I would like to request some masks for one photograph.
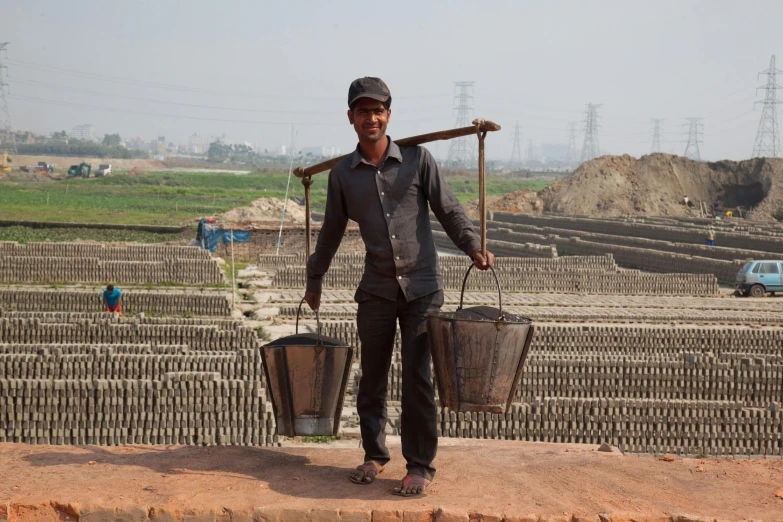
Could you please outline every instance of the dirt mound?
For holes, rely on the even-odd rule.
[[[242,223],[258,221],[280,221],[285,201],[281,199],[269,198],[260,198],[252,202],[250,207],[237,207],[223,214],[218,218],[222,221],[232,223]],[[286,216],[285,221],[289,223],[304,223],[305,217],[305,207],[289,199],[286,206]]]
[[[698,162],[674,155],[656,153],[636,159],[630,156],[605,156],[582,164],[574,173],[539,192],[538,197],[543,201],[544,210],[572,215],[608,216],[699,216],[698,204],[701,200],[710,206],[716,199],[722,208],[744,207],[745,211],[751,209],[748,218],[762,221],[783,220],[783,159],[760,158],[742,161]],[[689,208],[682,204],[685,195],[695,205]]]
[[[536,214],[541,214],[544,208],[543,203],[535,191],[527,189],[509,193],[502,196],[489,196],[487,199],[487,207],[489,211],[498,211],[515,213]],[[464,207],[466,212],[471,219],[479,219],[478,199],[464,203]]]

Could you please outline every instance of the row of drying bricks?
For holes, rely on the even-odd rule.
[[[209,252],[200,248],[169,245],[149,245],[137,244],[115,247],[108,246],[102,243],[48,242],[32,242],[24,244],[13,242],[0,242],[0,257],[54,257],[77,258],[96,258],[106,261],[133,261],[146,262],[179,259],[209,260],[211,256]]]
[[[526,402],[538,397],[587,397],[673,399],[732,401],[751,407],[767,407],[774,402],[783,400],[783,362],[746,364],[744,359],[696,364],[686,362],[682,359],[665,361],[640,358],[630,361],[612,357],[569,359],[554,354],[535,354],[528,356],[514,398],[515,402]],[[401,362],[393,362],[390,367],[388,379],[387,398],[392,401],[402,401],[402,367]],[[358,393],[358,383],[361,373],[358,369],[352,381],[354,398]]]
[[[624,272],[608,273],[600,271],[526,271],[521,269],[505,271],[501,269],[496,271],[502,291],[511,292],[536,292],[616,294],[621,295],[715,295],[718,291],[717,279],[712,274],[652,274],[636,272]],[[358,265],[331,266],[324,278],[324,287],[333,289],[358,287],[365,267]],[[304,288],[306,280],[305,266],[290,266],[277,270],[273,280],[274,287]],[[467,289],[471,291],[494,291],[497,286],[492,274],[478,272],[468,280]],[[444,288],[448,290],[461,290],[465,275],[465,269],[441,268]]]
[[[687,309],[600,307],[528,306],[510,305],[504,302],[503,311],[536,321],[553,322],[650,323],[671,322],[690,323],[783,325],[783,308],[779,311],[768,311],[705,309]],[[321,320],[336,320],[357,317],[357,304],[325,303],[323,300],[319,311]],[[279,306],[279,317],[286,319],[295,319],[299,305],[284,304]],[[309,320],[316,318],[309,311],[303,311],[304,316]],[[496,307],[497,296],[495,300],[485,303]],[[455,305],[451,304],[445,307],[450,310],[455,309]]]
[[[260,386],[239,381],[222,381],[216,376],[208,379],[167,379],[163,381],[104,381],[0,379],[0,395],[4,409],[0,407],[0,442],[95,444],[147,443],[152,444],[267,444],[275,442],[271,417]],[[457,413],[439,409],[437,420],[440,435],[446,437],[487,438],[553,442],[611,443],[626,451],[645,453],[671,452],[689,454],[720,455],[725,454],[780,458],[783,445],[783,417],[779,403],[766,408],[747,408],[737,402],[652,399],[607,399],[545,398],[522,404],[514,404],[508,414]],[[399,433],[399,420],[394,420],[389,431]]]
[[[583,325],[550,323],[534,324],[534,335],[531,346],[531,353],[576,354],[580,355],[603,354],[620,356],[666,354],[676,354],[682,352],[717,354],[728,352],[752,355],[780,355],[783,344],[783,328],[775,327],[756,328],[746,327],[702,325],[641,325],[607,324]],[[355,321],[322,322],[322,333],[327,336],[340,339],[354,347],[358,355],[362,348]],[[399,354],[400,346],[399,330],[396,337],[394,350]]]
[[[779,403],[769,408],[747,408],[738,403],[719,401],[697,401],[668,399],[605,399],[547,398],[533,403],[515,404],[508,414],[460,413],[438,410],[438,431],[440,436],[454,437],[596,444],[609,443],[624,452],[635,453],[667,453],[713,456],[728,455],[780,459],[783,455],[783,417]],[[399,417],[395,417],[391,432],[399,434]]]
[[[783,397],[783,355],[749,358],[745,354],[725,353],[718,357],[696,357],[691,354],[679,354],[653,357],[638,355],[634,357],[578,356],[533,352],[527,359],[515,400],[524,402],[535,397],[557,396],[566,397],[619,397],[684,398],[696,400],[732,400],[755,406],[765,406]],[[161,379],[170,372],[213,372],[225,379],[262,380],[263,370],[258,350],[239,350],[232,352],[191,352],[184,346],[137,347],[131,354],[123,347],[79,345],[0,345],[0,377],[34,379]],[[390,366],[388,398],[394,401],[401,400],[402,378],[402,364],[397,360]],[[354,395],[357,391],[359,371],[353,379]]]
[[[124,290],[122,300],[123,311],[128,314],[144,312],[165,315],[226,316],[230,315],[229,301],[225,295],[200,293],[140,292],[132,290]],[[103,311],[102,291],[97,289],[91,292],[80,290],[32,290],[0,289],[0,309],[33,312],[50,311],[63,311],[96,312]]]
[[[211,325],[126,324],[71,323],[67,324],[34,322],[36,320],[1,318],[0,323],[0,343],[53,344],[75,343],[82,344],[107,344],[128,343],[147,344],[151,343],[168,345],[173,344],[186,344],[193,350],[214,351],[227,351],[239,349],[258,349],[258,340],[255,332],[252,328],[240,326],[228,331]]]
[[[496,258],[494,267],[499,269],[522,268],[536,269],[544,271],[549,270],[557,271],[562,270],[580,270],[585,269],[595,271],[616,271],[618,267],[610,254],[601,256],[573,256],[556,258],[502,257]],[[273,269],[278,269],[290,266],[300,267],[305,265],[306,261],[304,254],[296,255],[260,255],[258,259],[258,268]],[[365,253],[337,253],[332,260],[332,266],[341,266],[348,265],[363,266],[365,259]],[[446,255],[438,257],[438,264],[445,268],[459,268],[466,269],[471,263],[467,256]]]
[[[0,257],[0,282],[18,283],[22,282],[31,283],[53,282],[68,283],[82,282],[87,283],[142,284],[168,282],[187,284],[219,284],[227,282],[216,260],[206,259],[180,259],[160,261],[103,261],[96,258],[24,257]]]
[[[0,379],[0,442],[16,442],[34,444],[118,445],[122,444],[271,445],[277,442],[274,418],[266,399],[262,381],[248,382],[240,380],[221,380],[218,374],[185,372],[166,375],[164,380],[56,380]]]
[[[0,319],[18,320],[23,319],[31,320],[28,324],[35,326],[46,323],[72,323],[114,325],[124,324],[133,325],[156,325],[213,326],[222,330],[232,330],[243,325],[239,320],[230,319],[195,317],[177,317],[135,316],[122,316],[118,313],[96,312],[27,312],[5,311],[0,308]]]

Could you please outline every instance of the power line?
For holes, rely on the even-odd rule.
[[[450,165],[466,168],[471,168],[475,166],[477,162],[476,155],[476,136],[467,136],[451,140],[447,161]],[[453,97],[456,104],[454,108],[457,114],[455,128],[470,126],[473,119],[473,86],[475,82],[471,81],[463,81],[454,83],[457,94]]]
[[[776,74],[783,71],[776,69],[776,60],[775,55],[771,56],[769,68],[758,75],[767,75],[767,82],[765,87],[758,87],[765,89],[765,96],[763,101],[758,101],[754,104],[763,103],[762,113],[758,128],[753,150],[752,157],[780,157],[780,149],[776,105],[782,102],[776,99],[776,90],[778,86],[776,83]]]
[[[9,60],[9,62],[18,67],[46,72],[55,71],[59,73],[73,76],[84,77],[107,82],[172,90],[205,94],[264,99],[298,99],[321,100],[345,100],[340,97],[320,97],[293,95],[279,96],[263,95],[256,93],[251,93],[235,91],[227,91],[148,81],[124,77],[118,77],[42,64],[19,60]],[[396,100],[409,99],[443,98],[448,95],[435,95],[395,96]]]
[[[522,165],[521,148],[521,135],[520,131],[519,122],[517,121],[515,125],[514,133],[512,137],[513,146],[512,151],[511,158],[509,164],[510,168],[516,170],[520,169]]]
[[[263,124],[268,125],[291,125],[291,121],[260,121],[204,117],[170,114],[146,111],[141,111],[99,106],[75,102],[68,102],[57,100],[52,100],[44,98],[18,95],[8,95],[9,98],[17,100],[26,100],[61,106],[86,108],[111,112],[116,112],[141,115],[179,119],[210,121],[218,122],[237,123]],[[296,122],[299,124],[337,126],[337,123],[315,122]]]
[[[661,139],[660,141],[661,133],[661,125],[664,120],[662,119],[652,119],[650,120],[653,124],[653,137],[652,141],[651,152],[654,153],[661,152]]]
[[[598,110],[603,104],[598,104],[588,103],[585,113],[584,128],[585,135],[582,150],[581,162],[585,162],[600,156],[600,150],[598,140],[598,130],[600,127]]]
[[[18,154],[14,133],[7,101],[8,90],[8,83],[6,82],[7,72],[7,68],[3,62],[3,57],[7,58],[7,48],[8,42],[0,43],[0,128],[6,135],[6,148],[14,155]]]
[[[74,87],[70,87],[33,80],[14,78],[14,83],[18,83],[39,86],[56,90],[97,95],[117,97],[136,101],[200,109],[256,113],[283,114],[328,115],[334,115],[335,111],[284,110],[277,110],[245,108],[219,106],[179,102],[127,95],[114,92],[106,92]],[[430,111],[440,111],[445,107],[441,106],[429,107],[415,107],[406,109],[419,112]]]
[[[703,132],[703,124],[700,122],[704,119],[692,117],[686,119],[687,123],[682,126],[688,126],[688,136],[684,156],[696,161],[701,161],[700,157],[699,144],[702,143],[700,137]]]
[[[57,106],[86,108],[103,111],[158,117],[177,119],[232,123],[241,123],[263,125],[291,125],[292,121],[264,121],[192,116],[146,111],[142,111],[101,106],[76,102],[70,102],[29,96],[17,95],[8,95],[9,99],[32,101],[39,103],[44,103]],[[301,125],[327,126],[336,127],[344,125],[336,122],[298,121],[294,124]],[[394,120],[400,123],[410,123],[427,122],[432,121],[432,118],[418,118],[407,120],[409,119]]]

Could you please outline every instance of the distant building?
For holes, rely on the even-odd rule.
[[[71,136],[72,138],[84,141],[95,141],[95,129],[94,125],[90,124],[84,124],[82,125],[78,125],[74,127],[71,132]]]
[[[305,156],[309,155],[315,157],[324,157],[329,158],[341,155],[340,154],[340,149],[335,147],[318,146],[316,147],[306,147],[302,148],[299,152],[301,155]]]
[[[209,139],[195,133],[189,137],[188,144],[188,153],[193,154],[205,154],[209,148]]]

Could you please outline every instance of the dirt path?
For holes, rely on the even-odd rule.
[[[632,514],[632,520],[702,520],[698,518],[675,518],[677,514],[733,520],[783,520],[783,500],[775,496],[783,487],[783,461],[677,459],[671,463],[652,457],[636,457],[598,452],[594,446],[457,439],[443,439],[436,463],[439,469],[436,483],[424,499],[401,499],[388,493],[405,472],[397,437],[392,439],[392,462],[374,484],[364,487],[351,484],[346,478],[348,471],[361,460],[362,450],[337,447],[291,447],[281,448],[145,446],[108,447],[36,446],[9,444],[0,445],[0,505],[11,505],[8,521],[68,519],[62,512],[84,513],[97,507],[150,513],[150,508],[164,509],[171,513],[225,511],[250,514],[254,507],[266,509],[268,521],[287,522],[317,520],[339,521],[338,510],[373,510],[373,519],[402,522],[399,515],[441,508],[459,516],[442,522],[468,522],[467,512],[518,518],[532,513],[550,520],[597,520],[596,513]],[[51,501],[72,506],[53,511]],[[318,516],[307,517],[308,510],[317,510]]]

